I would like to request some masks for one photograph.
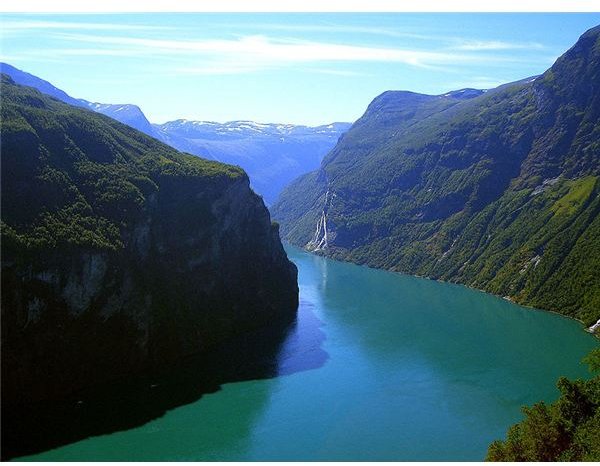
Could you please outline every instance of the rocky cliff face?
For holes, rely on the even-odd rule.
[[[2,404],[15,404],[60,397],[84,387],[146,370],[163,369],[183,357],[200,352],[253,329],[293,321],[298,303],[296,268],[286,257],[277,232],[261,199],[250,190],[248,177],[239,169],[183,155],[138,132],[105,117],[66,105],[4,79],[2,85],[2,188],[3,200],[2,227]]]

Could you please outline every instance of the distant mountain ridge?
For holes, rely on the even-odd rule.
[[[336,122],[326,125],[314,126],[314,127],[302,125],[271,123],[262,123],[246,120],[236,120],[223,123],[208,121],[202,121],[179,119],[160,124],[152,124],[155,128],[165,135],[174,135],[191,138],[204,138],[208,139],[212,137],[219,139],[223,136],[228,136],[234,139],[256,135],[291,136],[300,136],[316,134],[325,134],[339,137],[340,132],[346,131],[351,125],[350,123]]]
[[[180,150],[227,163],[238,165],[245,169],[250,176],[252,187],[263,196],[267,204],[272,204],[277,198],[282,189],[294,179],[303,174],[318,167],[323,157],[337,142],[339,138],[351,125],[347,123],[335,123],[314,127],[286,124],[267,124],[248,121],[235,121],[224,123],[182,120],[177,120],[154,126],[163,141]]]
[[[326,156],[318,170],[304,175],[287,187],[271,210],[286,241],[329,256],[391,270],[466,284],[522,303],[576,317],[590,326],[600,318],[600,56],[600,26],[587,31],[546,73],[483,92],[462,92],[433,96],[401,91],[386,92],[374,99],[361,117]]]
[[[270,204],[274,202],[285,185],[302,174],[317,168],[324,155],[334,146],[338,139],[352,124],[348,123],[335,123],[315,127],[287,124],[267,124],[248,121],[234,121],[223,123],[185,120],[181,119],[161,124],[151,124],[138,106],[131,104],[105,104],[74,98],[45,80],[20,70],[6,63],[0,63],[0,71],[7,74],[18,84],[33,87],[42,92],[66,103],[101,113],[170,145],[175,148],[195,155],[240,166],[249,173],[252,186]]]
[[[94,102],[89,102],[83,99],[79,99],[80,101],[85,103],[86,107],[96,112],[103,114],[145,133],[160,140],[161,138],[140,108],[136,105],[130,104],[105,104]]]
[[[158,137],[154,129],[138,106],[130,104],[103,104],[75,98],[48,82],[31,74],[18,69],[11,65],[6,63],[0,63],[0,72],[6,74],[11,77],[16,84],[32,87],[43,93],[62,101],[68,104],[87,109],[106,115],[143,132],[153,137]]]

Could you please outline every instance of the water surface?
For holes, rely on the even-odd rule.
[[[165,414],[138,427],[89,438],[24,459],[52,461],[81,460],[151,460],[164,461],[187,460],[396,460],[482,460],[491,441],[504,436],[507,428],[521,419],[520,406],[541,400],[552,401],[559,395],[554,383],[559,376],[586,377],[590,376],[579,360],[599,343],[574,321],[550,313],[524,308],[495,297],[460,286],[416,278],[329,260],[289,247],[288,256],[299,266],[300,304],[298,319],[270,363],[274,371],[259,379],[226,383],[190,403],[168,410]]]

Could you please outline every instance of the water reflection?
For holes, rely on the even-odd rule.
[[[550,314],[523,309],[499,299],[467,289],[331,261],[289,248],[288,255],[298,264],[301,299],[298,320],[279,340],[263,335],[231,348],[230,354],[222,353],[215,367],[201,365],[202,370],[217,376],[205,393],[195,387],[187,397],[183,388],[206,378],[195,364],[185,376],[168,378],[153,389],[162,388],[168,405],[180,393],[180,407],[138,428],[89,439],[29,458],[48,460],[217,460],[221,461],[378,460],[482,460],[490,441],[504,436],[507,428],[520,417],[519,406],[553,395],[557,374],[587,375],[586,369],[577,367],[577,360],[598,343],[591,336],[582,333],[574,322]],[[107,404],[114,417],[122,416],[119,406]],[[148,403],[130,398],[121,409],[131,409],[127,403]]]
[[[278,372],[278,376],[289,375],[298,372],[320,368],[325,364],[329,357],[328,353],[322,348],[326,338],[325,334],[321,329],[323,322],[316,316],[314,303],[301,298],[299,309],[299,314],[293,331],[289,332],[288,336],[283,344],[277,360]]]
[[[162,416],[169,410],[197,402],[205,395],[217,392],[227,383],[264,379],[319,368],[328,358],[321,346],[326,337],[319,327],[321,322],[312,314],[310,306],[303,305],[303,318],[288,325],[275,325],[271,328],[245,335],[209,354],[187,358],[167,373],[159,375],[149,375],[83,391],[59,402],[34,404],[29,406],[2,406],[2,460],[44,451],[94,436],[132,429]],[[210,451],[241,451],[255,419],[269,400],[269,385],[265,385],[252,392],[252,403],[245,402],[238,404],[244,408],[235,413],[235,435],[217,436],[205,438],[188,437],[191,449],[205,449],[203,455],[210,459]],[[228,414],[199,410],[194,423],[217,423]],[[141,460],[158,458],[152,455],[152,444],[142,451],[134,452],[134,458]],[[94,460],[124,460],[119,456],[112,457],[109,448]]]
[[[573,321],[546,312],[523,308],[496,297],[460,286],[376,270],[308,255],[301,251],[289,248],[288,253],[301,264],[301,287],[318,283],[319,309],[328,329],[328,341],[337,341],[338,347],[332,353],[337,360],[352,364],[357,379],[361,378],[360,369],[364,369],[363,383],[373,385],[368,396],[378,399],[376,403],[365,397],[359,401],[380,425],[389,421],[385,435],[394,432],[397,439],[389,439],[397,450],[382,441],[379,451],[364,458],[393,459],[400,453],[403,459],[433,460],[437,457],[456,460],[472,458],[473,445],[479,445],[481,459],[490,441],[504,436],[506,428],[521,418],[520,406],[544,399],[550,402],[559,394],[554,385],[559,376],[579,377],[588,375],[585,367],[577,363],[597,342],[585,334],[575,335]],[[335,459],[359,459],[360,452],[354,451],[351,456],[342,451]],[[350,428],[346,426],[334,440],[348,448],[343,439]],[[370,431],[355,427],[356,437],[367,439]],[[564,340],[570,335],[568,348],[556,343]],[[432,440],[435,436],[445,439],[442,443]],[[387,408],[375,415],[383,404]],[[363,411],[356,417],[367,416]],[[473,427],[484,424],[485,429]]]
[[[322,298],[327,315],[326,319],[352,333],[352,337],[373,361],[400,361],[414,358],[417,354],[434,366],[436,370],[448,375],[464,372],[468,370],[505,371],[515,377],[521,371],[527,370],[533,379],[538,375],[556,372],[556,378],[568,367],[566,375],[577,376],[585,366],[573,365],[573,356],[593,346],[594,340],[582,332],[574,351],[567,351],[555,343],[563,337],[566,328],[572,328],[574,322],[560,316],[517,306],[502,299],[457,285],[442,283],[318,258],[325,263],[318,268],[329,267],[328,284],[322,288]]]

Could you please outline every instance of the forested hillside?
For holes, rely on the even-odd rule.
[[[182,357],[203,351],[240,333],[294,319],[298,300],[295,265],[288,261],[263,201],[250,190],[248,177],[241,169],[181,153],[125,125],[97,113],[64,104],[29,87],[18,86],[6,76],[2,77],[2,407],[65,396],[70,392],[121,376],[128,376],[148,368],[165,368]]]
[[[324,160],[319,170],[299,178],[286,189],[272,211],[287,241],[336,258],[407,273],[467,284],[526,304],[575,317],[590,325],[600,318],[600,134],[600,26],[590,30],[544,74],[481,93],[450,93],[438,96],[427,96],[403,92],[387,92],[377,98]]]

